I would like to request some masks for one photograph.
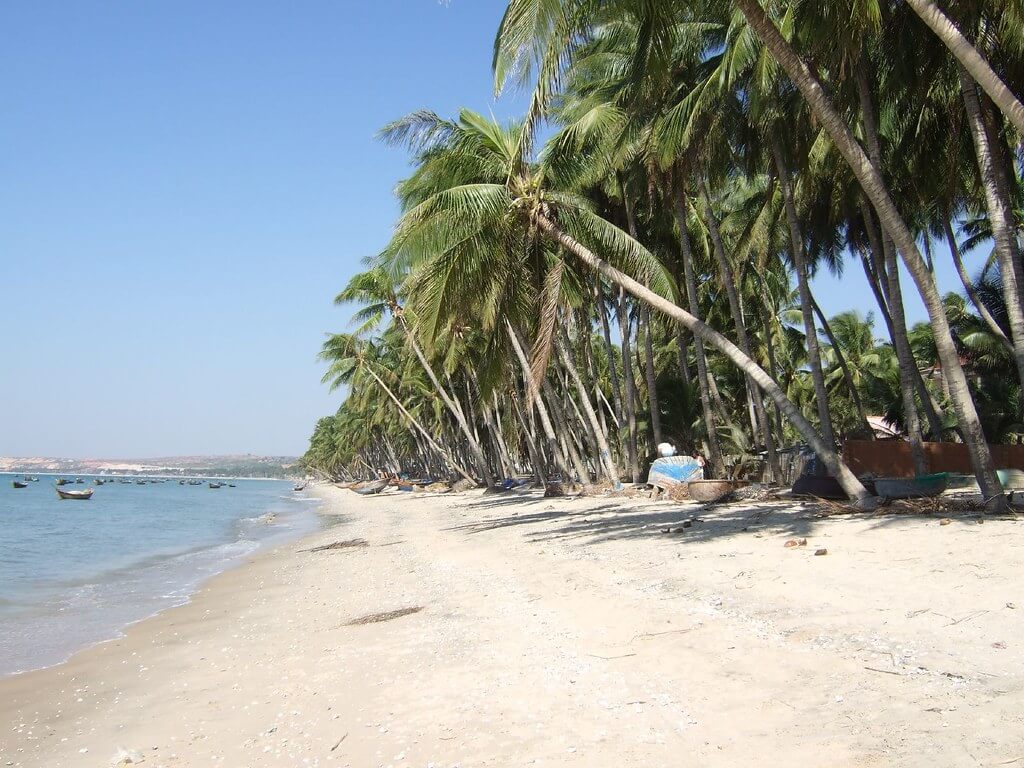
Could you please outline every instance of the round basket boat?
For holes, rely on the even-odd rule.
[[[742,487],[749,484],[745,481],[715,480],[699,480],[687,482],[687,490],[691,499],[700,502],[710,503],[720,501]]]

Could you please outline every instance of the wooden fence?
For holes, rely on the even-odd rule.
[[[844,459],[855,474],[871,473],[878,476],[912,477],[914,473],[909,443],[902,440],[869,441],[865,440],[847,440],[844,445]],[[974,474],[965,444],[959,443],[943,443],[925,442],[924,446],[929,472],[944,472]],[[989,445],[996,468],[1014,468],[1024,471],[1024,445],[1000,445]]]

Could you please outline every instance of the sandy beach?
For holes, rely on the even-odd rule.
[[[746,503],[717,507],[611,499],[547,499],[506,495],[360,497],[327,485],[315,489],[337,524],[212,579],[189,603],[130,627],[124,637],[79,653],[64,665],[0,680],[0,766],[106,766],[131,761],[150,766],[538,766],[787,765],[1024,766],[1024,591],[1021,587],[1024,522],[896,516],[818,518],[804,505]],[[793,538],[807,538],[807,546],[784,547]],[[352,546],[309,551],[338,541]]]

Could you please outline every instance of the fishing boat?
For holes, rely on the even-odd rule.
[[[209,482],[207,486],[211,489],[218,489],[222,487],[224,483],[216,482]]]
[[[690,456],[673,456],[659,458],[652,462],[646,483],[662,490],[670,490],[678,485],[682,485],[692,480],[703,479],[703,466],[694,458]]]
[[[70,483],[70,481],[64,478],[59,478],[56,482],[56,486],[61,486],[66,485]]]
[[[80,477],[76,477],[74,482],[77,484],[84,484],[84,480]]]
[[[15,480],[12,482],[14,489],[27,488],[27,482]]]
[[[354,492],[361,495],[371,495],[380,493],[387,485],[386,481],[381,480],[381,481],[370,482],[361,487],[353,488]]]
[[[67,500],[89,500],[93,494],[93,489],[88,489],[67,491],[57,488],[57,493],[60,499]]]
[[[298,492],[300,492],[304,490],[306,486],[305,485],[300,483],[293,486],[293,491]]]
[[[878,496],[891,499],[925,498],[939,496],[947,489],[949,482],[949,473],[944,472],[927,475],[922,475],[912,478],[875,478],[875,489]]]
[[[93,483],[97,486],[102,486],[107,482],[102,479],[96,478]]]
[[[691,500],[707,503],[713,503],[724,500],[740,488],[749,485],[744,481],[722,480],[697,480],[687,482],[687,490]]]
[[[232,483],[228,483],[227,486],[230,488],[235,488],[236,486],[236,485]]]
[[[200,480],[189,480],[187,485],[194,486],[198,486],[202,485],[202,481]]]

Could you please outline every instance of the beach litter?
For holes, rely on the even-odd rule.
[[[145,761],[145,757],[140,753],[134,750],[127,750],[119,747],[115,756],[112,761],[112,765],[117,766],[140,764]]]
[[[346,623],[346,626],[354,626],[365,625],[389,621],[409,615],[417,613],[423,610],[424,606],[415,606],[385,612],[368,614],[352,620]]]
[[[785,542],[784,545],[785,548],[792,548],[803,547],[807,545],[807,538],[801,538],[799,539],[790,539]]]
[[[343,541],[339,541],[324,545],[317,546],[303,551],[308,552],[317,552],[330,550],[354,548],[360,548],[369,546],[367,540],[360,538]]]

